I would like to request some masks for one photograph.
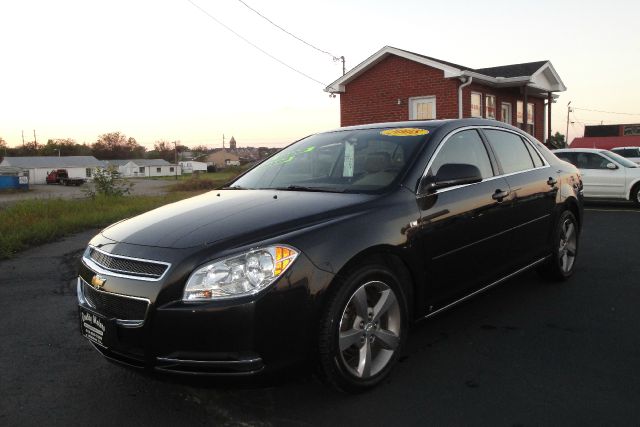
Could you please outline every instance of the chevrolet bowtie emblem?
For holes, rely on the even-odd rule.
[[[106,278],[104,278],[98,274],[97,274],[92,277],[91,281],[91,285],[95,288],[97,289],[101,289],[104,285],[106,281]]]

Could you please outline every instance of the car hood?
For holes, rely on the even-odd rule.
[[[358,194],[262,190],[221,190],[211,192],[175,203],[164,206],[135,217],[117,223],[103,230],[101,234],[109,240],[137,245],[171,248],[189,248],[227,240],[248,240],[257,241],[315,224],[331,220],[341,215],[353,213],[352,207],[370,200],[375,196]]]

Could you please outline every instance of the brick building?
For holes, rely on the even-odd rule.
[[[616,124],[612,125],[597,125],[585,126],[584,137],[575,138],[570,144],[570,148],[596,148],[609,149],[620,147],[640,146],[640,124]]]
[[[544,61],[477,69],[467,67],[392,47],[386,46],[327,87],[324,91],[340,94],[341,126],[347,126],[379,122],[472,117],[481,117],[504,121],[527,131],[541,141],[545,141],[551,134],[551,105],[559,92],[567,90],[550,62]]]

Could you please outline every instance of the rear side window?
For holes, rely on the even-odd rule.
[[[533,147],[532,144],[523,139],[526,147],[533,161],[535,167],[540,167],[544,166],[544,163],[539,154]]]
[[[532,158],[522,139],[517,135],[509,132],[494,130],[484,130],[498,159],[505,174],[513,173],[521,171],[533,169],[534,165]]]
[[[562,152],[558,153],[554,153],[557,157],[572,164],[577,166],[576,153]]]
[[[483,179],[494,175],[490,160],[486,149],[477,131],[475,130],[465,130],[455,134],[448,139],[435,157],[428,174],[431,176],[436,176],[441,166],[445,164],[468,164],[476,166],[480,171]]]

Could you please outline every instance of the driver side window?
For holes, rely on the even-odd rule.
[[[466,130],[455,134],[446,141],[443,146],[437,154],[428,172],[428,176],[437,176],[439,169],[446,164],[467,164],[475,166],[480,170],[483,179],[494,176],[493,171],[489,157],[485,147],[477,131],[475,130]]]

